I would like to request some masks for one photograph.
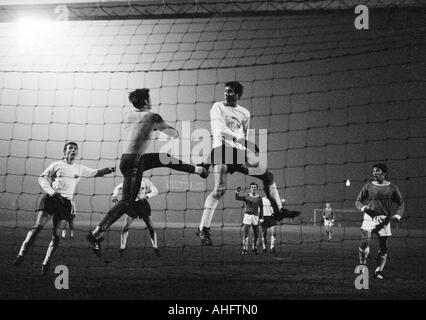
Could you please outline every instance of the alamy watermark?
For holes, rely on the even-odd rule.
[[[67,266],[63,265],[57,265],[54,270],[55,274],[60,274],[55,278],[54,282],[54,285],[57,290],[68,289],[69,289],[69,270]]]
[[[160,161],[165,165],[170,163],[177,164],[179,160],[189,163],[199,164],[208,161],[213,147],[210,131],[204,128],[199,128],[191,131],[191,121],[182,121],[182,125],[181,136],[177,139],[164,138],[159,137],[158,141],[164,141],[165,143],[160,149]],[[261,175],[267,170],[267,129],[249,129],[245,139],[227,142],[228,148],[223,148],[222,153],[218,153],[220,160],[216,154],[214,155],[215,159],[210,159],[217,163],[225,159],[222,163],[227,164],[236,164],[247,165],[251,175]],[[215,137],[212,139],[220,139],[223,137]]]

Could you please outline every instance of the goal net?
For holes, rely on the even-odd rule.
[[[267,129],[267,163],[274,176],[278,189],[288,208],[302,211],[301,216],[293,220],[283,220],[277,227],[277,255],[241,256],[242,218],[241,203],[234,200],[234,190],[238,185],[247,191],[252,178],[236,173],[227,177],[227,190],[214,215],[211,232],[214,247],[201,247],[195,233],[200,222],[206,196],[212,191],[214,183],[212,174],[206,180],[167,169],[154,169],[144,173],[158,189],[160,194],[149,200],[162,258],[155,259],[144,223],[138,220],[132,225],[128,242],[130,255],[123,261],[118,259],[119,235],[123,221],[119,220],[107,235],[104,250],[111,263],[101,264],[88,251],[85,236],[104,216],[111,206],[111,195],[115,186],[122,181],[121,173],[80,181],[75,198],[77,209],[74,239],[62,241],[54,260],[77,268],[82,282],[100,277],[113,279],[119,270],[136,271],[141,266],[147,273],[137,275],[138,279],[217,279],[236,281],[252,278],[285,282],[294,276],[298,284],[303,285],[298,276],[302,264],[305,274],[316,273],[318,281],[328,285],[330,273],[316,268],[319,262],[329,266],[344,255],[357,257],[358,230],[335,236],[340,248],[323,248],[323,233],[317,227],[321,218],[319,211],[327,201],[340,208],[352,208],[355,199],[365,182],[371,179],[371,164],[384,161],[390,169],[390,178],[400,189],[405,199],[406,215],[398,244],[402,255],[415,229],[422,235],[426,222],[424,211],[426,204],[426,148],[425,34],[424,14],[416,7],[401,7],[397,10],[379,8],[370,11],[370,30],[357,30],[354,26],[355,13],[352,7],[325,11],[306,6],[294,11],[283,9],[280,1],[265,1],[264,6],[278,5],[278,10],[262,7],[262,1],[225,4],[213,1],[205,9],[195,1],[198,10],[187,15],[177,2],[173,11],[169,2],[161,15],[161,5],[151,6],[131,6],[126,9],[101,4],[93,13],[82,5],[69,8],[74,21],[44,23],[7,21],[0,24],[0,232],[2,256],[13,259],[28,230],[35,222],[37,205],[43,194],[36,179],[49,164],[62,158],[64,142],[75,141],[79,146],[79,162],[93,168],[118,167],[122,150],[123,116],[131,107],[127,93],[137,88],[149,87],[154,110],[181,133],[179,157],[194,156],[198,138],[191,134],[197,130],[210,130],[210,110],[214,102],[223,100],[224,82],[236,80],[243,84],[244,91],[239,103],[251,112],[251,129]],[[51,235],[45,229],[30,255],[31,264],[39,266]],[[361,215],[350,210],[337,210],[336,225],[356,227]],[[160,139],[150,145],[148,152],[159,152],[167,142]],[[189,155],[181,152],[183,143],[189,144]],[[333,274],[343,280],[347,276],[343,270]],[[260,7],[245,7],[243,3],[260,3]],[[128,273],[122,276],[129,283],[135,279]],[[327,250],[335,252],[335,256],[322,257]],[[265,272],[251,272],[260,264]],[[358,263],[354,258],[346,266]],[[282,273],[284,263],[287,273]]]

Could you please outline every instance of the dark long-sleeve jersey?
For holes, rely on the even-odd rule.
[[[393,183],[389,182],[385,184],[378,184],[373,182],[369,182],[362,188],[356,200],[356,206],[360,209],[363,205],[367,205],[369,207],[368,214],[371,216],[375,216],[384,215],[390,217],[392,213],[391,212],[392,203],[398,204],[398,209],[396,213],[402,216],[404,208],[404,203],[403,198],[397,186]]]
[[[245,213],[247,214],[251,214],[261,217],[259,218],[263,218],[263,207],[262,198],[258,195],[254,196],[253,198],[250,194],[246,194],[242,196],[236,193],[235,198],[240,201],[244,201],[245,203]]]

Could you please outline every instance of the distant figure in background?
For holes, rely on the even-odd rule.
[[[388,169],[385,164],[380,163],[373,165],[373,181],[364,185],[357,198],[355,204],[356,208],[360,210],[364,213],[364,219],[361,227],[362,233],[362,238],[359,249],[359,254],[360,264],[367,265],[367,258],[369,254],[369,247],[371,234],[377,234],[379,241],[379,248],[377,258],[377,265],[374,275],[375,279],[384,279],[383,269],[386,263],[387,255],[387,241],[391,234],[390,220],[396,222],[400,221],[404,211],[404,203],[403,198],[397,186],[386,180]],[[392,202],[397,205],[396,213],[392,216],[391,212]]]
[[[332,239],[332,228],[334,224],[334,213],[331,207],[331,205],[330,203],[326,203],[326,207],[323,210],[323,218],[325,230],[329,241]]]
[[[136,199],[136,203],[133,209],[126,212],[125,219],[122,229],[120,239],[120,255],[125,251],[129,234],[129,229],[134,219],[139,218],[143,219],[149,232],[151,242],[154,249],[154,252],[158,257],[160,254],[157,243],[157,236],[150,218],[151,214],[151,208],[147,200],[158,194],[158,190],[155,186],[150,180],[146,178],[142,178],[140,189],[138,195]],[[112,197],[112,201],[115,205],[119,200],[119,194],[123,188],[123,183],[121,183],[114,188]]]
[[[253,181],[250,185],[250,193],[240,196],[239,194],[242,188],[238,187],[235,192],[235,199],[241,201],[245,201],[245,211],[243,221],[244,228],[243,243],[243,249],[242,254],[247,256],[248,252],[249,232],[252,226],[254,234],[252,249],[253,253],[257,255],[258,253],[257,249],[257,245],[259,237],[259,223],[263,223],[263,208],[262,199],[259,194],[255,193],[259,186]]]

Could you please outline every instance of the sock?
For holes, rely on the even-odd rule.
[[[27,234],[27,235],[21,246],[20,250],[18,254],[20,256],[24,256],[26,252],[26,247],[29,242],[35,231],[34,230],[30,230]]]
[[[70,237],[73,238],[73,230],[70,230]]]
[[[98,225],[92,232],[92,235],[97,239],[101,238],[102,237],[104,233]]]
[[[262,240],[262,248],[265,249],[266,249],[267,245],[266,241],[266,237],[263,237]]]
[[[376,271],[383,271],[384,267],[386,263],[387,258],[387,254],[381,255],[383,254],[379,254],[377,257],[377,266]]]
[[[275,235],[271,235],[271,247],[269,248],[273,249],[275,245],[276,239]]]
[[[269,189],[269,194],[272,200],[273,201],[275,202],[278,208],[278,210],[281,210],[282,206],[280,195],[279,195],[277,187],[275,182],[269,186],[265,187]]]
[[[120,245],[120,249],[124,249],[126,248],[127,238],[128,240],[129,231],[126,231],[121,233]]]
[[[209,228],[216,208],[219,202],[219,201],[212,197],[211,193],[206,199],[205,204],[205,205],[199,229],[201,232],[204,226],[205,227]]]
[[[364,248],[366,249],[359,248],[359,258],[360,264],[366,265],[367,261],[367,259],[369,252],[369,247]]]
[[[150,236],[150,238],[153,248],[157,249],[158,248],[157,243],[157,236],[155,232],[154,234],[154,238],[151,238]]]
[[[49,244],[44,261],[43,260],[43,265],[46,265],[49,261],[53,253],[57,246],[57,243],[56,246],[53,240],[49,243]]]
[[[248,242],[249,238],[248,237],[244,237],[243,240],[243,248],[244,250],[248,250]]]

